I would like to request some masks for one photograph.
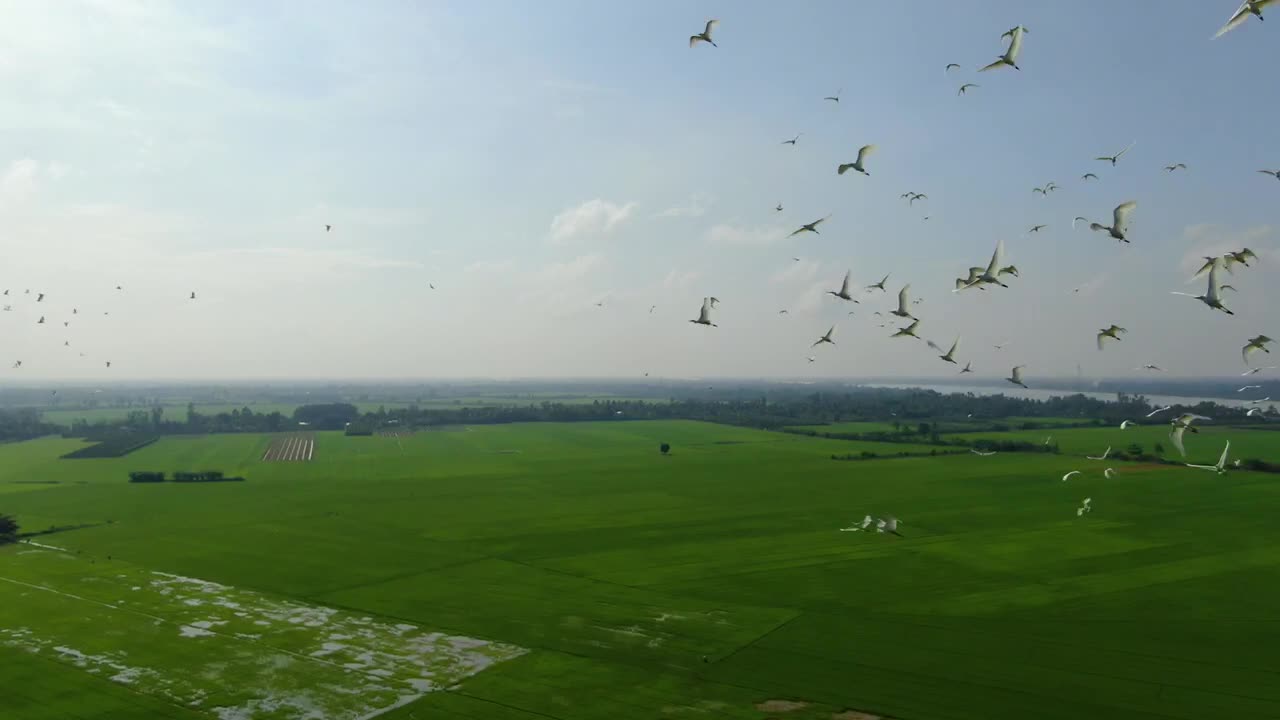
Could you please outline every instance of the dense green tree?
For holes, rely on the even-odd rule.
[[[670,449],[670,445],[664,442],[660,446],[660,452],[665,455],[669,453]]]
[[[15,519],[7,515],[0,514],[0,544],[8,543],[16,541],[19,527]]]

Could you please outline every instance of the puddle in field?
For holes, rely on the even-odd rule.
[[[220,720],[368,720],[438,690],[448,688],[498,662],[518,657],[528,651],[516,646],[430,631],[409,623],[393,623],[328,607],[299,603],[196,578],[160,572],[135,571],[128,574],[87,576],[53,587],[18,581],[0,584],[0,603],[7,585],[25,586],[17,598],[50,609],[32,617],[48,618],[48,627],[0,627],[0,645],[48,657],[153,696],[203,711]],[[121,631],[109,641],[110,650],[101,650],[102,638],[83,634],[85,616],[96,626]],[[42,592],[58,596],[45,601],[38,597]],[[50,563],[61,553],[46,553]]]

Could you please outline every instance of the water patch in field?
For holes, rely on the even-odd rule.
[[[393,623],[328,607],[310,605],[187,576],[137,570],[129,573],[93,576],[97,569],[84,562],[85,577],[71,578],[59,573],[57,585],[10,581],[25,593],[6,599],[0,582],[0,604],[13,600],[30,604],[10,609],[16,618],[41,618],[26,627],[0,627],[0,652],[9,647],[47,657],[176,704],[197,708],[220,720],[368,720],[433,692],[451,687],[495,663],[514,658],[528,651],[515,646],[429,631],[411,623]],[[94,628],[111,628],[117,632],[106,645]]]

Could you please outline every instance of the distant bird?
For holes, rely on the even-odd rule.
[[[325,227],[325,231],[328,232],[330,231],[332,226],[328,224],[326,224]]]
[[[1113,468],[1106,468],[1104,471],[1104,477],[1107,479],[1111,479],[1115,476],[1116,472]]]
[[[824,100],[829,101],[833,101],[839,104],[840,100],[840,96],[842,92],[842,88],[840,88],[834,96],[828,96],[823,98]]]
[[[1002,343],[993,345],[993,348],[999,351],[1001,350],[1009,344],[1008,341]]]
[[[784,140],[781,144],[790,144],[794,146],[799,138],[804,133],[799,133],[792,138],[788,140]]]
[[[958,69],[962,66],[956,63],[948,63],[944,69],[944,73],[948,72],[953,69]]]
[[[602,300],[603,301],[598,301],[594,303],[593,302],[594,306],[599,307],[604,307],[604,301]]]
[[[1251,400],[1247,401],[1247,404],[1255,405],[1270,401],[1271,399],[1269,396],[1261,399]]]
[[[1177,163],[1172,165],[1167,166],[1166,165],[1164,169],[1168,172],[1173,172],[1178,169],[1182,169],[1185,170],[1187,166],[1181,163]]]
[[[1222,302],[1219,272],[1223,265],[1222,260],[1216,258],[1209,272],[1208,287],[1205,294],[1197,296],[1182,292],[1171,291],[1171,294],[1193,297],[1199,300],[1212,309],[1219,310],[1229,315],[1235,315],[1232,311],[1224,306]]]
[[[1164,370],[1158,366],[1153,364],[1147,364],[1135,369],[1136,370],[1150,370],[1155,371],[1164,372]]]
[[[851,301],[855,303],[859,303],[859,301],[853,298],[850,292],[850,283],[851,271],[847,271],[843,279],[842,285],[839,291],[827,291],[827,293],[846,301]]]
[[[1012,369],[1010,378],[1006,378],[1007,381],[1013,384],[1018,385],[1024,388],[1028,388],[1022,380],[1022,369],[1026,366],[1016,366]]]
[[[885,284],[890,276],[888,273],[887,275],[883,277],[881,281],[877,282],[877,283],[866,286],[866,290],[878,289],[885,293],[886,289]]]
[[[1245,23],[1250,15],[1256,16],[1260,21],[1264,21],[1262,10],[1276,0],[1245,0],[1224,26],[1214,35],[1215,39]]]
[[[838,174],[842,175],[851,168],[865,175],[869,176],[869,172],[865,169],[864,164],[866,158],[876,150],[876,145],[870,144],[861,147],[858,152],[857,159],[853,162],[838,165]]]
[[[78,309],[74,308],[73,309],[73,315],[76,314],[78,314]]]
[[[969,88],[976,88],[981,86],[973,83],[967,83],[960,86],[957,95],[960,96],[964,96]]]
[[[1172,406],[1167,406],[1165,407],[1159,408],[1146,415],[1145,417],[1150,418],[1159,413],[1168,411],[1172,409]]]
[[[827,217],[821,218],[810,223],[803,225],[798,229],[792,232],[788,237],[794,236],[804,232],[811,232],[816,234],[820,234],[816,227],[830,218],[830,214]],[[794,258],[792,259],[798,261],[800,258]]]
[[[1268,343],[1273,342],[1273,339],[1261,334],[1253,338],[1249,339],[1247,344],[1242,349],[1242,359],[1247,366],[1250,353],[1259,350],[1269,354],[1270,350],[1264,346]]]
[[[1257,172],[1264,174],[1272,175],[1278,179],[1280,179],[1280,170],[1267,170],[1260,170]]]
[[[1042,187],[1033,187],[1033,192],[1046,196],[1052,191],[1057,189],[1056,183],[1050,182]]]
[[[1068,480],[1072,476],[1081,474],[1081,471],[1075,470],[1077,471],[1071,471],[1064,475],[1061,479],[1064,482]]]
[[[920,324],[920,320],[916,319],[908,327],[899,329],[890,337],[903,337],[907,336],[919,339],[919,336],[914,333]]]
[[[1190,413],[1185,413],[1175,418],[1171,423],[1172,429],[1170,435],[1171,441],[1183,457],[1187,456],[1183,442],[1183,434],[1187,429],[1194,433],[1200,432],[1191,425],[1196,420],[1209,420],[1210,418]]]
[[[1098,177],[1095,173],[1086,173],[1080,177],[1083,181],[1087,181],[1092,178],[1097,181]]]
[[[1104,341],[1107,339],[1121,340],[1119,335],[1128,332],[1125,328],[1112,324],[1111,326],[1100,330],[1097,335],[1097,346],[1098,350],[1102,350],[1104,346]]]
[[[914,201],[919,200],[928,199],[927,195],[923,193],[915,193],[908,199],[909,205],[913,205]]]
[[[775,212],[779,212],[783,211],[783,206],[780,202],[775,208]]]
[[[811,348],[823,344],[829,344],[836,345],[832,339],[832,335],[834,331],[834,324],[826,333],[811,345]]]
[[[1215,472],[1220,475],[1227,473],[1225,468],[1229,451],[1230,441],[1228,440],[1218,461],[1215,465],[1207,466],[1205,465],[1187,464],[1187,467],[1210,470]]]
[[[1126,238],[1128,218],[1137,205],[1136,201],[1128,201],[1116,207],[1113,211],[1113,225],[1108,227],[1095,222],[1090,222],[1090,229],[1096,231],[1106,231],[1113,238],[1127,243],[1130,241]]]
[[[1077,515],[1080,516],[1086,513],[1091,512],[1091,497],[1086,497],[1088,498],[1083,499],[1081,507],[1077,509]]]
[[[429,289],[434,290],[435,288],[434,284],[432,283],[428,283]]]
[[[1053,435],[1052,437],[1051,435],[1046,437],[1042,444],[1045,446],[1048,446],[1052,440]]]
[[[971,449],[971,453],[981,456],[992,456],[998,453],[994,451],[983,452],[976,449]]]
[[[1111,447],[1109,445],[1101,456],[1085,456],[1091,460],[1105,460],[1109,455],[1111,451]]]
[[[947,352],[939,356],[942,360],[953,364],[957,364],[954,358],[954,354],[958,347],[960,340],[960,336],[957,336],[953,344]],[[941,351],[940,347],[930,342],[930,346],[937,350]]]
[[[45,295],[44,293],[38,293],[37,302],[41,302],[43,299]]]
[[[1120,429],[1123,430],[1127,429],[1128,426],[1138,424],[1133,421],[1128,420],[1124,420],[1120,425]]]
[[[41,316],[38,321],[37,324],[44,324],[45,322],[45,317]]]
[[[808,356],[807,359],[809,363],[812,363],[816,361],[816,357],[814,356]]]
[[[718,24],[719,20],[713,19],[707,21],[703,32],[689,37],[689,47],[692,48],[699,42],[706,42],[714,47],[718,47],[712,39],[712,32]]]
[[[688,322],[709,326],[716,327],[718,326],[710,321],[710,310],[711,312],[710,298],[704,298],[701,308],[699,318]]]
[[[779,310],[778,313],[780,315],[789,314],[789,311],[785,309],[781,310]]]
[[[915,319],[909,310],[910,302],[909,293],[911,285],[907,283],[900,291],[898,295],[898,308],[889,312],[891,314],[899,317],[906,318]]]
[[[1121,157],[1131,149],[1136,142],[1136,141],[1112,156],[1100,156],[1094,159],[1101,161],[1109,161],[1114,167],[1120,157]]]
[[[1033,226],[1029,229],[1029,233],[1036,233],[1045,228],[1049,226],[1045,224],[1038,224]]]
[[[196,292],[192,291],[189,298],[191,300],[195,300],[196,298]]]
[[[973,371],[971,368],[971,361],[966,363],[966,366],[960,370],[959,374],[972,373]]]
[[[69,321],[64,321],[64,327],[68,327],[69,325]]]
[[[122,291],[123,290],[122,286],[118,285],[114,288],[118,291]]]
[[[901,534],[898,530],[899,520],[894,517],[890,516],[887,518],[878,520],[876,524],[878,532],[882,533],[887,532],[895,535],[901,537]]]
[[[1249,376],[1257,374],[1263,370],[1270,369],[1276,369],[1280,366],[1265,366],[1251,369],[1241,374],[1243,376]]]
[[[1255,407],[1248,410],[1246,414],[1247,417],[1264,417],[1261,409]]]
[[[69,347],[69,341],[64,341],[64,347]]]
[[[106,368],[110,368],[111,366],[111,361],[106,361],[105,364]]]
[[[656,307],[656,305],[651,305],[651,306],[648,311],[648,314],[652,314],[654,310]]]
[[[1252,250],[1246,247],[1239,251],[1230,251],[1223,256],[1228,270],[1233,263],[1243,264],[1246,267],[1250,267],[1248,260],[1251,259],[1257,260],[1257,257]]]
[[[1005,66],[1013,67],[1016,71],[1021,69],[1017,64],[1017,60],[1021,50],[1025,29],[1020,26],[1006,33],[1002,38],[1007,36],[1011,39],[1006,52],[995,61],[990,64],[979,69],[979,73]]]

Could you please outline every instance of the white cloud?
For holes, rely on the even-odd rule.
[[[803,259],[799,261],[792,261],[789,266],[777,272],[769,278],[769,283],[777,285],[789,285],[798,283],[803,284],[812,282],[821,267],[821,263],[810,260]]]
[[[702,273],[697,271],[682,271],[678,269],[672,269],[665,277],[661,286],[667,290],[681,290],[691,286],[702,277]]]
[[[704,215],[706,211],[706,198],[698,194],[694,194],[686,205],[679,205],[668,208],[658,213],[658,217],[674,218],[675,217],[700,217]]]
[[[550,238],[553,243],[564,243],[579,236],[594,233],[607,233],[629,218],[637,205],[633,201],[621,205],[597,198],[565,210],[554,217],[550,227]]]
[[[788,231],[778,226],[771,226],[747,227],[731,224],[721,223],[710,228],[705,235],[707,241],[714,244],[763,246],[779,242],[786,237]]]
[[[46,180],[55,182],[67,174],[67,167],[59,162],[42,163],[30,158],[23,158],[10,163],[0,176],[0,203],[24,200],[33,194]]]
[[[259,270],[286,271],[292,274],[303,272],[339,272],[349,270],[418,269],[423,267],[419,262],[379,257],[356,251],[300,248],[296,247],[267,247],[263,248],[236,248],[197,252],[183,258],[199,266],[212,262],[228,261],[237,267]]]

